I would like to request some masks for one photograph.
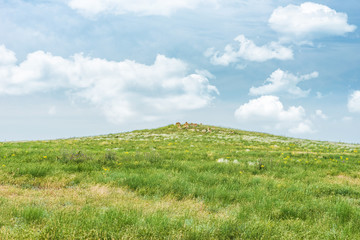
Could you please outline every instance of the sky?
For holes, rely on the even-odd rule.
[[[158,127],[185,121],[308,139],[360,143],[360,14],[360,2],[356,0],[321,0],[311,2],[279,0],[60,0],[0,0],[0,141],[51,139],[89,136]]]

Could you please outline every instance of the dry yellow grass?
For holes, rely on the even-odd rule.
[[[7,185],[0,185],[0,197],[5,197],[11,200],[12,204],[16,206],[26,205],[32,202],[44,205],[47,209],[66,209],[79,210],[87,203],[91,203],[92,206],[97,207],[105,206],[107,207],[119,207],[131,210],[137,210],[147,214],[152,214],[159,211],[163,211],[173,217],[177,217],[184,216],[185,213],[202,220],[208,220],[219,217],[223,219],[231,218],[230,211],[237,207],[235,204],[222,209],[215,213],[208,210],[203,202],[192,199],[187,199],[177,200],[171,197],[167,197],[160,199],[147,199],[140,196],[135,193],[124,188],[112,187],[104,185],[98,185],[87,187],[58,188],[58,186],[50,186],[45,188],[31,189],[23,189],[19,187]]]
[[[360,186],[360,178],[358,177],[353,177],[341,174],[337,176],[334,176],[328,177],[328,181],[331,183],[338,184],[350,185],[355,186]]]

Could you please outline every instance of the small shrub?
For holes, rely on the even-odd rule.
[[[81,163],[90,160],[91,158],[90,156],[86,154],[81,152],[82,151],[74,152],[69,152],[63,151],[61,156],[59,156],[58,155],[57,160],[64,163],[72,163],[70,162],[77,163]]]
[[[115,152],[111,151],[107,151],[105,154],[105,160],[108,161],[115,161],[117,160],[117,156]]]
[[[160,161],[160,156],[159,154],[155,152],[156,153],[152,152],[146,152],[148,153],[144,153],[144,156],[145,160],[149,161],[151,163],[156,163]]]

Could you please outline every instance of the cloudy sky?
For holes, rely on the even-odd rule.
[[[358,0],[320,0],[312,2],[279,0],[32,0],[0,0],[0,141],[15,140],[47,139],[113,133],[138,129],[158,127],[177,122],[194,122],[303,138],[360,143],[360,4]]]

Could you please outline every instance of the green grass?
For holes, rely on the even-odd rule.
[[[303,140],[208,126],[201,126],[179,129],[171,124],[163,128],[92,137],[45,141],[0,143],[0,239],[360,239],[360,145]]]

